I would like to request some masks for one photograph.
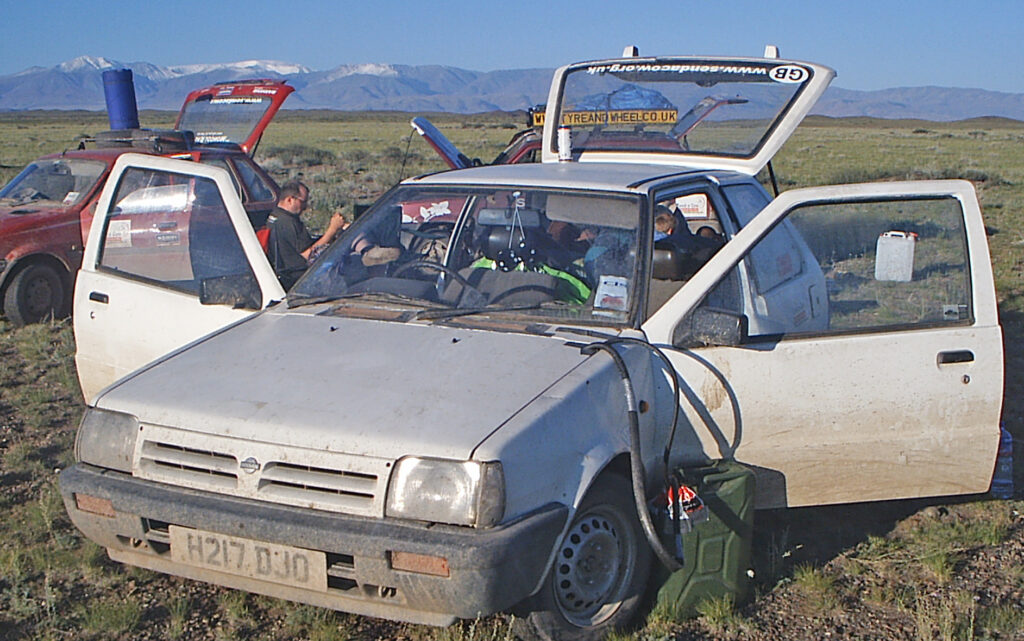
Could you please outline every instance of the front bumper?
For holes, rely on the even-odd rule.
[[[554,503],[509,524],[485,530],[351,516],[218,495],[136,479],[128,475],[78,463],[60,474],[60,489],[71,520],[89,538],[106,548],[112,559],[158,571],[358,614],[432,625],[448,625],[458,618],[472,618],[507,609],[531,594],[540,583],[556,540],[567,522],[568,508]],[[215,532],[225,535],[325,552],[328,566],[327,591],[293,587],[176,562],[171,558],[169,525]],[[447,558],[448,578],[393,569],[389,560],[394,551]],[[76,493],[112,501],[113,517],[84,511],[77,506]]]

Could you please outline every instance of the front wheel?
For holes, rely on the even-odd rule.
[[[644,537],[636,514],[629,481],[618,475],[609,475],[597,481],[581,504],[559,549],[541,590],[524,605],[528,613],[520,620],[520,636],[548,641],[594,641],[628,625],[638,612],[647,582],[651,561],[651,551]]]
[[[67,307],[64,284],[60,275],[54,268],[44,264],[30,264],[14,276],[7,288],[4,298],[4,313],[15,326],[21,326],[42,321],[47,318],[65,316]]]

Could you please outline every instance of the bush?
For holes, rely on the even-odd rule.
[[[266,159],[263,163],[277,159],[286,166],[299,167],[307,167],[326,164],[332,164],[337,162],[337,156],[330,151],[299,144],[294,144],[278,147],[272,147],[265,150],[264,155]]]

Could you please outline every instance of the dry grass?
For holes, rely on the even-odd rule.
[[[131,638],[144,629],[150,638],[345,639],[405,638],[468,641],[510,639],[508,620],[499,616],[442,630],[381,622],[190,583],[117,566],[69,525],[54,488],[54,470],[68,466],[81,405],[73,365],[73,337],[68,323],[51,323],[15,330],[0,321],[0,640],[28,638]],[[703,604],[700,622],[679,623],[655,611],[646,627],[622,639],[772,638],[761,603],[798,599],[817,621],[852,607],[903,619],[920,639],[1019,638],[1024,625],[1019,603],[969,601],[962,587],[964,566],[980,551],[1019,534],[1021,503],[980,503],[946,505],[944,513],[912,517],[836,552],[807,558],[808,532],[785,525],[768,531],[757,568],[759,600],[738,610],[725,600]],[[1024,124],[934,123],[812,119],[779,154],[774,165],[785,188],[848,180],[901,178],[909,176],[966,177],[976,182],[988,226],[1007,349],[1005,422],[1020,443],[1024,443],[1024,254]],[[281,180],[300,175],[313,186],[314,220],[323,221],[333,209],[372,201],[400,177],[445,168],[407,124],[412,114],[354,114],[287,112],[269,128],[258,155]],[[0,114],[0,179],[7,179],[39,155],[72,146],[77,136],[107,128],[102,114],[62,113]],[[491,160],[520,125],[521,115],[439,116],[433,121],[469,155]],[[1008,562],[996,579],[1024,590],[1024,568]],[[174,114],[144,112],[142,122],[149,127],[168,127]],[[1016,481],[1024,486],[1024,448],[1018,448]],[[818,532],[849,530],[850,522],[823,523]]]

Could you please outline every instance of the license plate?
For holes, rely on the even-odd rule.
[[[184,564],[301,588],[323,591],[327,590],[326,553],[294,547],[262,542],[210,532],[171,525],[169,529],[171,558],[176,562]]]

